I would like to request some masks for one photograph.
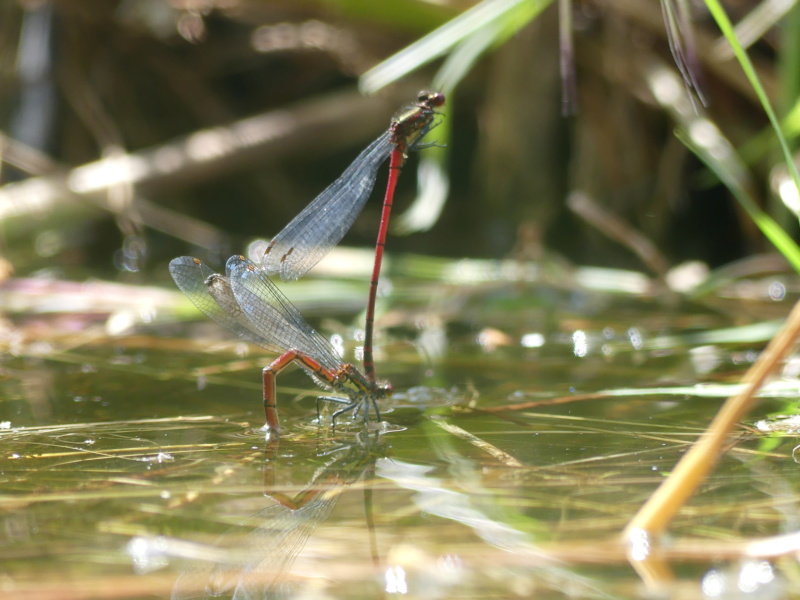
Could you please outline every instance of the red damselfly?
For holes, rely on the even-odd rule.
[[[421,91],[416,103],[402,110],[393,117],[389,129],[365,149],[341,175],[272,239],[265,251],[260,263],[261,268],[269,274],[279,274],[282,280],[293,280],[302,276],[315,265],[340,241],[359,215],[372,191],[379,167],[390,156],[389,174],[377,240],[375,258],[366,313],[364,355],[364,368],[368,381],[375,383],[375,371],[372,347],[375,299],[394,193],[400,170],[409,152],[418,147],[421,140],[433,126],[436,109],[444,104],[445,96],[440,92]]]
[[[321,398],[345,405],[333,413],[333,424],[338,416],[350,411],[363,411],[363,419],[368,420],[370,402],[381,420],[376,401],[391,393],[391,386],[378,384],[368,379],[351,364],[345,364],[330,342],[310,326],[298,311],[262,270],[243,256],[234,255],[227,262],[225,275],[216,273],[198,259],[186,256],[173,259],[169,266],[170,273],[178,286],[199,309],[214,321],[246,340],[281,355],[264,368],[262,374],[266,428],[278,432],[279,424],[276,403],[275,377],[292,362],[299,364],[314,381],[323,388],[341,393],[345,397],[325,396]]]
[[[376,243],[375,255],[365,319],[365,334],[363,350],[363,363],[366,376],[370,382],[375,383],[376,379],[373,350],[373,339],[376,297],[385,243],[394,196],[394,192],[400,171],[407,157],[407,152],[416,147],[433,125],[433,118],[436,108],[442,106],[445,100],[444,95],[439,92],[419,92],[417,103],[394,116],[390,128],[391,138],[395,146],[390,158],[389,173]]]

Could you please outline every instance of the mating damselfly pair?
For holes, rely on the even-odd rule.
[[[292,363],[297,363],[322,387],[344,395],[322,397],[343,404],[331,419],[350,411],[368,420],[371,405],[380,421],[377,401],[391,394],[391,385],[376,382],[372,345],[376,291],[395,186],[402,166],[409,152],[419,148],[421,140],[434,126],[435,110],[444,104],[444,95],[438,92],[419,92],[417,102],[396,114],[387,130],[366,148],[341,175],[273,238],[257,263],[236,254],[227,261],[225,274],[216,273],[197,258],[185,256],[170,261],[170,272],[177,285],[198,308],[212,319],[247,341],[281,354],[262,371],[266,428],[277,432],[279,428],[276,400],[275,376]],[[327,338],[313,329],[269,277],[277,275],[284,280],[295,280],[302,276],[321,260],[344,236],[362,210],[373,189],[379,167],[390,157],[389,174],[376,247],[375,259],[366,314],[363,375],[354,365],[345,363]]]

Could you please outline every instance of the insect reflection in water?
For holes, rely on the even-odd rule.
[[[198,561],[183,571],[173,586],[171,600],[230,598],[237,600],[251,600],[290,596],[291,584],[286,580],[294,561],[316,529],[329,518],[343,491],[362,476],[373,471],[375,462],[382,454],[380,441],[377,435],[367,443],[357,442],[326,453],[326,462],[319,467],[304,490],[292,496],[272,490],[274,460],[265,462],[265,495],[273,499],[276,503],[252,515],[218,538],[208,550],[208,556],[215,559]]]

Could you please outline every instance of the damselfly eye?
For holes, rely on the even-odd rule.
[[[418,93],[417,102],[418,106],[431,110],[435,107],[439,107],[443,105],[445,101],[444,93],[425,90],[423,90]]]

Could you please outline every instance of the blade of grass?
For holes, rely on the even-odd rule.
[[[785,138],[779,121],[773,109],[769,99],[747,54],[740,44],[730,20],[718,0],[705,0],[706,5],[723,34],[730,44],[747,78],[757,95],[778,139],[788,171],[800,195],[800,176],[794,163],[789,147]],[[792,262],[797,270],[798,265]]]
[[[560,57],[560,70],[562,85],[561,92],[562,116],[569,116],[575,114],[577,110],[577,88],[575,70],[575,56],[573,39],[572,0],[559,0],[559,35]]]
[[[694,134],[688,130],[680,129],[677,133],[679,138],[720,180],[731,192],[749,216],[767,238],[783,255],[796,271],[800,272],[800,248],[775,220],[765,213],[751,196],[742,183],[725,165],[720,153],[701,142],[707,136]],[[710,128],[714,125],[707,121],[703,124]]]
[[[359,86],[363,93],[370,94],[379,90],[425,64],[445,54],[455,46],[483,28],[492,24],[497,20],[506,19],[506,23],[514,21],[517,29],[524,25],[543,8],[550,4],[552,0],[485,0],[389,58],[362,75]],[[506,27],[501,29],[506,36],[499,35],[497,40],[502,41],[512,34],[514,29]]]
[[[464,37],[455,47],[444,63],[434,79],[434,89],[440,89],[446,93],[455,88],[460,81],[469,73],[475,64],[485,53],[502,44],[533,20],[550,4],[552,0],[530,0],[521,3],[498,15],[493,20],[489,21],[469,35]]]
[[[665,28],[671,52],[675,63],[681,74],[688,93],[688,97],[696,111],[695,98],[702,106],[707,106],[708,103],[699,84],[697,77],[700,71],[697,58],[696,45],[691,24],[688,17],[689,11],[685,0],[662,0],[661,5]]]
[[[662,534],[678,511],[704,480],[722,454],[730,432],[749,410],[757,399],[756,393],[780,366],[783,360],[793,349],[800,330],[800,303],[796,303],[783,328],[771,341],[742,379],[744,388],[725,402],[706,431],[678,463],[670,475],[640,509],[627,525],[624,535],[631,544],[634,556],[642,552],[641,558],[658,558],[656,554],[636,545],[642,542],[652,541],[652,536]]]
[[[645,62],[644,78],[657,102],[672,115],[678,125],[676,136],[704,162],[709,169],[733,194],[736,199],[762,232],[784,256],[796,270],[800,273],[800,249],[776,221],[761,209],[751,193],[750,176],[735,148],[714,123],[706,116],[695,112],[685,90],[681,90],[680,81],[673,69],[668,68],[656,58]]]
[[[794,123],[794,128],[785,134],[791,138],[793,148],[797,148],[797,138],[800,133],[800,4],[796,3],[793,8],[782,21],[779,29],[780,35],[778,61],[779,76],[783,95],[782,108],[787,115],[786,120]]]
[[[748,48],[775,26],[793,7],[797,0],[763,0],[754,5],[751,11],[741,19],[734,28],[738,39],[744,48]],[[719,40],[712,49],[712,55],[717,60],[727,60],[733,57],[732,49],[723,40]]]

